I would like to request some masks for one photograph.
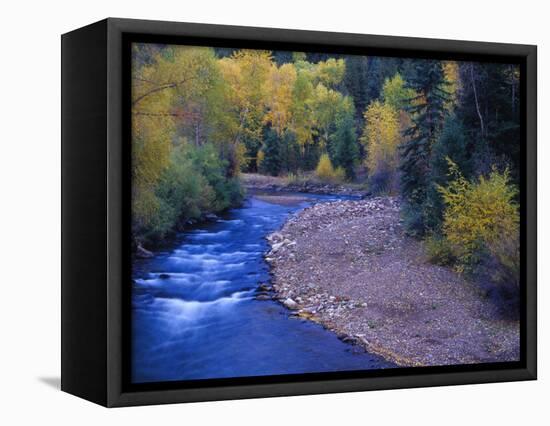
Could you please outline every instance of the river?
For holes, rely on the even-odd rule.
[[[377,356],[367,353],[361,348],[342,342],[335,334],[312,322],[292,317],[290,311],[274,300],[256,300],[258,285],[270,281],[269,268],[262,255],[269,248],[265,236],[281,227],[288,216],[314,202],[328,201],[336,197],[299,194],[302,198],[296,203],[281,203],[267,197],[250,196],[241,208],[232,210],[216,221],[203,224],[196,228],[180,234],[163,250],[157,252],[153,258],[135,260],[133,266],[132,315],[132,383],[307,373],[377,369],[393,366]]]

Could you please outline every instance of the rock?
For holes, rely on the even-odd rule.
[[[266,293],[261,293],[255,296],[256,300],[260,300],[263,301],[267,300],[271,300],[271,296]]]
[[[219,218],[216,214],[210,213],[209,213],[204,216],[205,218],[205,219],[213,221],[219,219]]]
[[[274,232],[266,237],[266,239],[270,242],[276,242],[284,240],[284,238],[282,234],[278,232]]]
[[[279,242],[281,243],[276,243],[272,245],[272,249],[271,251],[272,253],[276,253],[282,246],[283,248],[283,242]]]
[[[265,284],[260,284],[258,287],[259,290],[262,291],[270,291],[271,289],[271,287],[269,285]]]
[[[161,273],[158,277],[160,279],[169,279],[170,277],[170,275],[165,273]]]
[[[298,305],[293,299],[289,298],[288,298],[283,301],[284,306],[288,308],[289,309],[294,310],[298,309]]]
[[[138,244],[137,246],[136,253],[137,257],[144,258],[150,258],[154,257],[154,253],[142,247],[141,244]]]

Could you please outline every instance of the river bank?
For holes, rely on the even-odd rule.
[[[357,201],[339,201],[311,206],[288,219],[282,228],[267,237],[271,249],[265,257],[271,268],[273,288],[279,300],[299,316],[316,322],[333,331],[344,341],[354,343],[401,366],[422,366],[511,361],[519,359],[519,320],[492,299],[487,291],[458,275],[450,269],[430,264],[426,260],[421,243],[406,236],[401,226],[398,200],[389,196]]]
[[[277,192],[300,193],[327,195],[351,196],[363,198],[370,195],[370,192],[365,189],[365,185],[360,183],[335,183],[323,182],[319,180],[312,175],[307,177],[302,176],[291,179],[287,177],[272,176],[250,173],[242,173],[240,176],[240,181],[244,188],[249,192]]]

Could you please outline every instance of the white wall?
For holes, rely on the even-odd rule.
[[[549,41],[548,16],[541,1],[469,1],[359,0],[315,1],[281,0],[266,2],[248,0],[192,1],[106,1],[102,0],[61,2],[17,0],[1,2],[0,129],[0,260],[2,267],[0,278],[0,394],[0,424],[71,424],[86,425],[183,423],[258,425],[278,425],[288,422],[299,425],[390,424],[454,425],[475,424],[541,424],[542,412],[548,414],[548,397],[542,394],[550,391],[547,364],[549,347],[547,286],[549,282],[548,238],[550,230],[546,220],[539,220],[540,273],[539,278],[540,321],[539,382],[533,382],[254,400],[107,410],[60,392],[50,385],[59,378],[60,263],[60,34],[108,16],[382,34],[539,44],[539,97],[540,219],[550,215],[550,202],[547,189],[550,182],[547,120],[550,110],[546,78],[550,72],[546,46]]]

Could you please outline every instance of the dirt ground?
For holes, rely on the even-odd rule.
[[[272,248],[265,258],[272,266],[273,286],[278,298],[300,317],[318,322],[337,333],[343,340],[364,346],[368,351],[376,353],[402,366],[421,366],[510,361],[519,359],[519,322],[516,315],[503,306],[478,284],[464,279],[449,268],[433,265],[426,261],[422,244],[404,234],[400,220],[398,201],[393,198],[384,197],[357,201],[343,201],[319,204],[304,210],[287,221],[282,230],[268,236]]]

